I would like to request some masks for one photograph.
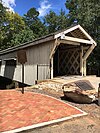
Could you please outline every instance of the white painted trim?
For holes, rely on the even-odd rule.
[[[93,44],[95,44],[96,47],[97,44],[96,43],[88,33],[79,25],[78,24],[78,28],[88,37]]]
[[[86,75],[86,60],[84,60],[83,65],[83,67],[84,71],[83,72],[85,77]]]
[[[61,39],[74,42],[83,43],[89,44],[93,44],[91,41],[83,39],[77,38],[66,36],[62,37],[61,35]]]
[[[52,124],[59,123],[57,122],[61,122],[74,118],[87,115],[87,113],[83,113],[85,114],[80,114],[74,115],[67,117],[65,117],[63,118],[50,121],[37,124],[35,124],[30,126],[19,128],[17,129],[4,132],[1,133],[19,133],[19,132],[33,129],[45,126]]]
[[[42,94],[39,95],[43,95],[49,97],[50,97],[57,100],[70,106],[82,112],[82,114],[72,115],[68,117],[64,117],[62,118],[50,121],[37,124],[36,124],[29,126],[24,127],[12,130],[3,132],[1,133],[17,133],[22,131],[31,130],[32,129],[41,127],[46,126],[51,124],[55,124],[56,123],[61,122],[74,118],[87,115],[88,114],[80,109],[78,109],[78,108],[71,105],[70,104],[55,98],[54,97]],[[32,93],[34,92],[29,92]],[[36,94],[38,94],[37,92]]]
[[[84,51],[83,46],[81,46],[80,57],[80,71],[82,77],[83,75],[83,49]]]
[[[59,41],[61,43],[73,45],[80,45],[80,43],[71,41],[65,40],[64,39]]]
[[[97,44],[96,43],[92,38],[80,25],[77,25],[64,31],[55,35],[54,38],[55,39],[65,35],[66,34],[78,28],[82,31],[85,36],[90,40],[91,44],[94,44],[96,47]]]
[[[6,61],[11,60],[15,60],[16,62],[16,58],[7,58],[2,60]]]
[[[79,25],[77,25],[64,31],[55,35],[54,37],[55,39],[63,35],[64,34],[66,34],[78,28]]]
[[[4,76],[5,68],[6,63],[3,59],[2,62],[0,72],[0,76]]]

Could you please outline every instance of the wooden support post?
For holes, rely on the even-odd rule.
[[[86,52],[83,58],[85,59],[83,60],[86,60],[95,47],[95,45],[93,43],[88,50]]]
[[[24,62],[22,65],[22,82],[24,85]],[[22,94],[24,94],[24,86],[22,86]]]
[[[58,50],[58,75],[59,73],[59,48]]]
[[[37,65],[37,82],[38,80],[38,63]]]
[[[84,76],[86,76],[86,60],[85,59],[83,65],[84,67],[84,71],[83,69],[84,73]]]
[[[83,46],[81,46],[80,57],[80,73],[82,77],[83,75]]]
[[[51,76],[50,76],[52,80],[53,76],[53,56],[51,59],[51,64],[50,68],[51,66],[50,70],[51,72],[50,71]]]
[[[50,55],[50,77],[52,80],[53,76],[53,56],[55,52],[57,47],[60,45],[60,40],[59,42],[56,38],[55,43]]]
[[[53,49],[52,50],[50,56],[50,60],[52,58],[54,53],[55,53],[55,50],[57,46],[57,40],[56,38]]]
[[[50,60],[52,58],[55,52],[57,47],[60,45],[60,41],[56,39],[54,45],[54,46],[50,54]]]

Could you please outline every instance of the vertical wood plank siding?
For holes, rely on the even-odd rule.
[[[53,47],[54,43],[54,41],[50,41],[48,42],[42,43],[40,44],[25,48],[27,56],[27,62],[25,64],[25,83],[31,85],[35,84],[36,79],[37,81],[37,75],[39,79],[40,80],[44,80],[42,79],[50,78],[50,69],[49,67],[50,63],[50,59],[49,59],[51,51]],[[7,73],[7,77],[9,78],[12,78],[13,80],[20,81],[21,83],[22,79],[21,74],[22,69],[21,64],[20,65],[16,59],[16,63],[17,63],[15,68],[13,77],[10,76],[8,77],[8,75],[11,75],[11,68]],[[0,58],[2,61],[1,70],[0,74],[1,76],[5,76],[6,78],[6,75],[4,75],[5,71],[6,63],[7,62],[3,60],[11,58],[16,58],[17,56],[17,51],[14,52],[12,52],[8,54],[2,55],[1,54]],[[38,65],[38,76],[37,73],[37,63]]]

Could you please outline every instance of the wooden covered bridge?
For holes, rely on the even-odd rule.
[[[17,55],[18,51],[22,50],[26,50],[27,61],[25,64],[25,83],[30,85],[35,84],[35,80],[40,80],[52,78],[56,76],[69,75],[79,75],[86,76],[86,63],[88,56],[89,56],[96,45],[96,43],[91,37],[80,25],[76,25],[65,30],[54,33],[51,34],[35,40],[31,42],[27,43],[21,45],[6,49],[7,50],[0,51],[0,76],[6,77],[17,81],[22,81],[21,73],[22,69],[21,65],[18,61]]]

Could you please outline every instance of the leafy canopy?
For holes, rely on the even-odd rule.
[[[67,9],[69,9],[69,12],[67,16],[68,18],[68,25],[71,25],[76,23],[81,25],[82,27],[88,31],[88,32],[93,38],[97,43],[97,46],[92,53],[92,54],[89,59],[89,62],[88,63],[90,64],[91,68],[93,67],[99,70],[100,72],[100,2],[97,0],[66,0],[66,3],[65,4]]]

